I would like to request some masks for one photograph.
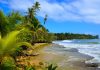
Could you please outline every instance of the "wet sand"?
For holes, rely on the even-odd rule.
[[[58,66],[57,70],[100,70],[100,69],[99,69],[95,67],[89,67],[85,64],[85,60],[86,61],[93,59],[93,57],[83,54],[79,53],[78,50],[73,48],[74,49],[66,49],[62,46],[54,44],[53,43],[50,47],[46,47],[42,49],[42,53],[40,54],[44,54],[40,57],[45,63],[53,64]]]
[[[85,64],[85,60],[86,61],[93,59],[93,57],[83,54],[79,53],[78,50],[73,48],[74,49],[66,49],[62,46],[55,44],[53,44],[39,49],[38,50],[34,50],[35,53],[39,53],[39,55],[37,56],[32,56],[26,57],[25,61],[27,58],[31,65],[32,65],[38,68],[42,68],[46,67],[51,64],[56,65],[54,66],[58,66],[57,70],[100,70],[100,69],[99,69],[96,67],[90,67]],[[43,69],[38,69],[41,70]]]

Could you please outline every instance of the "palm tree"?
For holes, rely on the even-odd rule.
[[[35,16],[37,11],[40,10],[40,6],[39,2],[35,2],[32,8],[28,8],[28,18],[32,20]]]
[[[35,2],[32,8],[28,8],[27,16],[25,16],[25,21],[28,21],[25,23],[34,23],[32,22],[35,17],[37,11],[40,10],[40,6],[39,2]]]
[[[44,32],[42,31],[46,31],[46,29],[42,26],[38,20],[39,19],[34,18],[32,22],[32,23],[27,24],[26,27],[29,29],[33,36],[32,40],[33,38],[32,43],[33,45],[34,43],[38,38],[39,40],[39,33]]]
[[[45,27],[42,26],[37,18],[35,17],[38,10],[39,11],[40,10],[40,6],[39,2],[35,2],[33,6],[33,7],[28,9],[28,13],[26,14],[29,14],[25,17],[27,21],[26,26],[24,23],[25,27],[27,27],[33,35],[33,36],[32,40],[33,38],[32,43],[33,45],[35,41],[36,43],[36,40],[38,40],[40,35],[38,34],[44,34],[41,32],[46,32],[47,34],[47,29],[46,31]],[[47,19],[47,15],[45,15],[44,21],[44,25],[46,23]],[[42,38],[42,37],[41,36],[41,38]]]
[[[10,29],[10,31],[15,30],[17,24],[18,25],[20,23],[22,23],[22,17],[19,12],[14,12],[14,11],[10,13],[7,17],[9,22],[9,26],[8,26]]]
[[[0,11],[0,31],[1,37],[3,37],[7,34],[9,29],[8,27],[9,23],[8,25],[9,22],[6,17],[2,11]]]
[[[46,23],[48,15],[46,13],[44,20],[44,25]]]
[[[32,19],[33,18],[33,14],[34,12],[33,8],[28,8],[28,18]]]
[[[35,11],[36,13],[39,9],[40,11],[40,6],[39,2],[35,2],[33,8]]]

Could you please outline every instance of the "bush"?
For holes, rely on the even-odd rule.
[[[26,68],[25,66],[25,70],[37,70],[35,68],[31,66],[27,66]]]
[[[4,58],[1,63],[0,68],[0,70],[16,70],[16,67],[14,59],[10,57],[4,57]]]
[[[32,39],[32,35],[29,30],[25,29],[26,30],[22,30],[19,34],[18,37],[18,41],[24,42],[28,42],[31,43]]]

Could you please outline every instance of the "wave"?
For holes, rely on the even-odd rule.
[[[74,41],[71,40],[64,40],[61,42],[70,43]]]
[[[74,48],[78,49],[79,52],[85,54],[89,55],[95,58],[89,62],[94,62],[98,63],[96,62],[100,63],[100,44],[91,44],[93,43],[89,44],[91,43],[87,44],[89,43],[83,43],[85,44],[81,43],[81,39],[80,41],[79,39],[78,42],[80,42],[80,43],[77,43],[77,42],[77,40],[75,44],[75,40],[70,41],[72,40],[67,41],[69,40],[65,40],[63,41],[58,41],[60,42],[54,41],[53,43],[57,44],[62,45],[66,48]],[[82,42],[84,42],[83,40]],[[89,42],[88,40],[87,42]],[[86,41],[85,40],[85,42],[86,42]],[[92,42],[92,41],[91,40],[91,42]],[[69,42],[70,42],[70,43],[69,44]]]

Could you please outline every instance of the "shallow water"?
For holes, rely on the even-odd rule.
[[[67,40],[57,41],[53,41],[53,43],[57,44],[62,45],[66,48],[64,49],[74,48],[78,49],[79,52],[85,54],[89,55],[94,57],[95,58],[90,61],[92,64],[92,62],[95,63],[100,63],[100,40],[98,39],[86,39],[82,40],[76,39],[78,40],[75,39],[73,40]]]

